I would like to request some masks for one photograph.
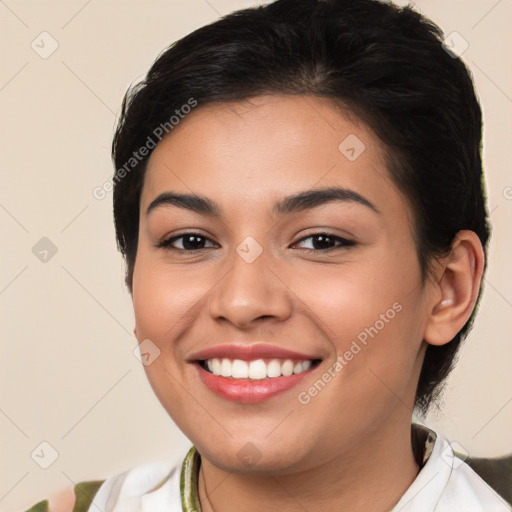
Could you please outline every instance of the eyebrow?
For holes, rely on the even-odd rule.
[[[272,214],[282,216],[292,213],[307,210],[335,201],[357,203],[369,208],[379,214],[381,213],[373,203],[358,193],[350,189],[337,187],[329,187],[308,190],[291,195],[281,199],[275,203],[272,209]],[[210,199],[206,197],[193,194],[184,194],[169,192],[164,192],[156,197],[147,208],[146,215],[156,208],[165,205],[172,205],[201,214],[214,217],[221,217],[221,209],[219,205]]]

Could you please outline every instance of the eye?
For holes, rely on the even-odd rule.
[[[155,247],[162,248],[167,248],[179,251],[195,252],[207,248],[203,245],[208,241],[212,242],[210,239],[198,233],[186,233],[166,239],[165,239],[158,243]],[[177,247],[172,244],[179,240],[183,240],[181,243],[182,247]]]
[[[318,252],[319,251],[326,251],[338,248],[349,247],[356,245],[354,241],[346,239],[342,237],[337,236],[327,232],[322,232],[309,235],[301,239],[293,245],[296,245],[308,239],[317,240],[312,242],[313,248],[305,248],[305,250]],[[331,244],[338,242],[338,247],[334,246]]]
[[[165,239],[155,245],[159,248],[166,248],[178,251],[187,252],[196,252],[208,248],[205,244],[212,241],[208,238],[198,233],[185,233]],[[323,252],[338,248],[349,247],[356,245],[355,242],[327,232],[319,232],[307,236],[301,239],[292,246],[293,247],[309,239],[315,240],[312,248],[302,248],[308,251],[315,251],[313,252],[323,251]],[[181,240],[181,248],[173,245],[179,240]],[[337,243],[337,245],[332,245]]]

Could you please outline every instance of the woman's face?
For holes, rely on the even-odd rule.
[[[310,468],[356,449],[365,449],[365,441],[410,420],[418,377],[424,353],[423,335],[427,320],[429,284],[423,286],[413,236],[412,214],[404,197],[388,177],[379,140],[362,124],[354,124],[328,101],[310,96],[274,96],[258,96],[246,102],[200,105],[179,123],[158,145],[150,157],[141,198],[139,242],[133,280],[133,295],[137,339],[148,354],[145,370],[158,399],[182,431],[209,461],[230,471],[274,470],[283,474]],[[209,210],[200,201],[176,201],[169,194],[192,194],[208,200]],[[303,194],[313,196],[301,200],[285,199]],[[332,188],[322,196],[316,192]]]

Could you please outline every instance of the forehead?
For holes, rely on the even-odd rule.
[[[340,186],[360,193],[375,203],[403,201],[401,195],[391,180],[384,161],[384,148],[381,142],[369,128],[328,100],[311,96],[268,95],[239,102],[215,103],[199,106],[189,114],[157,145],[148,162],[141,203],[142,210],[159,194],[167,190],[213,197],[219,204],[232,205],[234,201],[245,206],[259,206],[270,197],[274,198],[315,187]]]

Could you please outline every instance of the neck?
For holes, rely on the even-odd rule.
[[[325,512],[342,510],[346,512],[387,512],[391,510],[414,480],[419,470],[412,451],[410,417],[404,417],[400,424],[389,422],[387,427],[380,428],[358,445],[353,446],[319,466],[302,471],[277,475],[271,472],[256,475],[232,473],[216,467],[203,458],[199,475],[198,490],[202,512],[233,512],[241,510],[252,512],[266,510],[270,512],[286,510],[292,512]]]

